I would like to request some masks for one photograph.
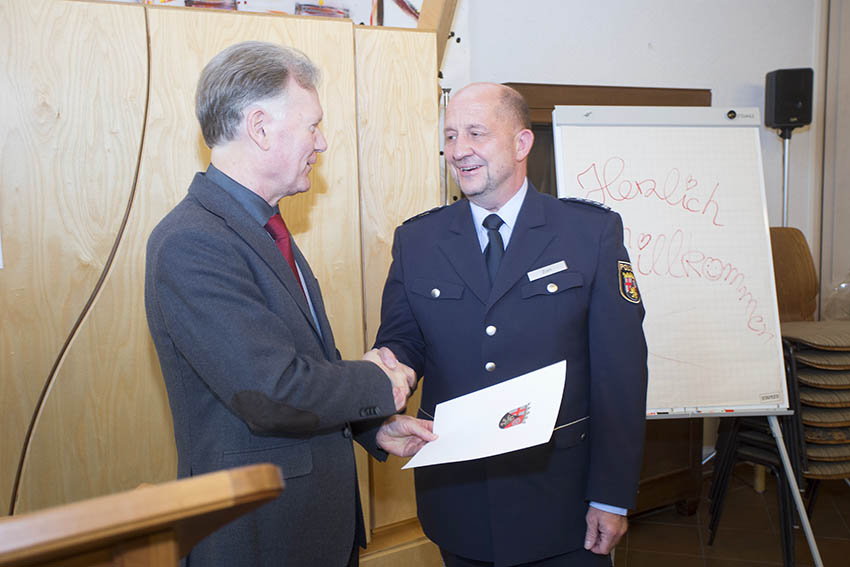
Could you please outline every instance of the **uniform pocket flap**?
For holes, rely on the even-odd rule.
[[[223,452],[222,457],[223,468],[230,468],[258,463],[271,463],[277,465],[281,468],[284,480],[306,475],[312,473],[312,451],[308,442],[301,442],[296,444],[255,450],[235,452]]]
[[[556,448],[568,448],[576,445],[586,439],[589,429],[590,421],[589,417],[585,417],[561,428],[553,432],[553,440]]]
[[[410,287],[410,291],[422,296],[437,300],[442,299],[458,299],[462,297],[464,288],[459,284],[444,281],[421,279],[413,280]]]
[[[526,298],[538,295],[551,295],[562,292],[568,289],[584,286],[584,279],[582,274],[578,272],[564,271],[549,275],[524,285],[522,288],[522,297]]]

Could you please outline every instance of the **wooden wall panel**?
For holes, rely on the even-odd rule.
[[[394,229],[406,218],[438,205],[440,197],[438,123],[439,119],[435,33],[358,27],[354,29],[357,69],[359,143],[366,335],[369,346],[374,341],[380,321],[380,300],[391,257],[391,248]],[[401,471],[402,460],[392,457],[385,464],[372,463],[372,528],[379,528],[416,516],[411,471]],[[411,401],[409,411],[418,407],[418,398]]]
[[[281,208],[296,241],[304,252],[321,284],[338,347],[345,357],[360,357],[363,347],[358,201],[353,33],[350,22],[315,18],[290,17],[191,9],[161,8],[149,9],[154,66],[163,66],[160,76],[153,75],[155,79],[143,167],[146,177],[142,186],[160,189],[168,202],[158,211],[151,211],[157,220],[183,196],[195,172],[206,168],[209,157],[194,116],[194,91],[199,73],[208,60],[226,46],[248,39],[265,40],[295,47],[305,52],[321,69],[323,78],[318,90],[324,114],[321,126],[330,148],[320,156],[312,175],[312,186],[310,192],[283,199]]]
[[[321,283],[340,351],[347,357],[360,357],[363,346],[354,82],[353,33],[350,22],[171,8],[148,8],[151,53],[151,91],[140,177],[131,216],[110,277],[68,354],[40,424],[27,468],[21,510],[30,509],[128,488],[142,481],[154,482],[174,477],[176,465],[170,415],[158,366],[145,319],[143,300],[144,249],[149,233],[162,216],[183,197],[195,171],[205,169],[209,158],[194,116],[193,95],[198,76],[205,62],[229,44],[248,39],[273,41],[301,48],[322,68],[325,78],[318,92],[326,114],[322,126],[330,146],[313,172],[311,192],[283,200],[283,213]]]
[[[2,238],[3,267],[0,271],[0,502],[0,515],[9,512],[12,486],[25,434],[39,397],[61,349],[94,290],[108,258],[128,204],[140,147],[146,86],[144,15],[142,7],[76,3],[53,0],[3,0],[0,4],[0,234]],[[60,430],[56,442],[67,442],[72,453],[81,430]],[[54,478],[64,472],[59,462],[48,463]],[[102,357],[107,360],[112,353],[104,351]]]

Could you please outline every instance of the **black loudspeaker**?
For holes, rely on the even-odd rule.
[[[813,72],[812,68],[798,68],[796,69],[780,69],[767,73],[765,87],[765,125],[772,128],[794,128],[810,124],[812,117],[812,104]]]

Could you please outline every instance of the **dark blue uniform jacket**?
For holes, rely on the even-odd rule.
[[[548,444],[494,457],[416,469],[418,514],[426,534],[440,546],[462,556],[508,566],[565,553],[583,547],[587,501],[634,508],[643,448],[647,376],[647,350],[642,327],[644,305],[628,294],[630,272],[620,216],[600,206],[543,195],[529,187],[492,289],[467,200],[409,220],[395,231],[392,262],[383,295],[382,320],[375,345],[388,347],[423,378],[420,418],[434,414],[435,405],[564,359],[568,362],[565,388],[557,425],[575,423],[557,430]],[[567,268],[531,281],[527,273],[563,261]]]

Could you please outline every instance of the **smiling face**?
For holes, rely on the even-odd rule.
[[[306,191],[310,188],[310,172],[317,159],[317,154],[327,149],[327,143],[319,127],[323,114],[316,90],[302,88],[293,81],[288,87],[285,94],[263,103],[267,116],[263,125],[269,138],[269,147],[265,160],[272,181],[271,188],[272,194],[268,200],[272,202],[282,197]]]
[[[530,130],[524,129],[512,113],[507,110],[503,101],[503,86],[492,84],[474,84],[464,88],[451,99],[445,113],[445,154],[453,175],[465,196],[474,203],[488,210],[497,210],[520,189],[526,174],[526,158],[533,142],[533,135]]]

